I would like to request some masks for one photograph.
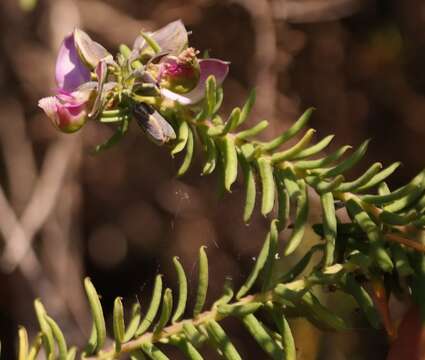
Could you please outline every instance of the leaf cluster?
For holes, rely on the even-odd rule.
[[[424,245],[412,237],[425,225],[425,171],[421,172],[404,186],[391,190],[385,181],[401,164],[395,163],[385,167],[380,163],[374,163],[359,177],[350,180],[346,175],[365,155],[369,141],[364,142],[348,155],[349,146],[344,146],[325,156],[320,155],[333,139],[331,134],[313,144],[315,129],[306,128],[314,109],[308,109],[291,127],[270,141],[259,141],[255,137],[267,128],[268,123],[264,120],[249,128],[244,127],[256,99],[253,91],[242,108],[235,108],[225,121],[219,113],[224,91],[217,86],[214,77],[206,80],[206,98],[196,112],[182,111],[171,120],[177,135],[171,149],[171,156],[184,153],[178,176],[185,175],[193,160],[195,149],[199,148],[205,158],[201,174],[208,175],[218,171],[221,190],[231,192],[241,169],[246,194],[243,215],[246,222],[250,220],[258,198],[260,213],[271,218],[270,229],[248,277],[239,289],[233,290],[230,280],[225,283],[222,296],[205,310],[209,273],[207,254],[204,247],[199,250],[198,281],[194,308],[188,309],[188,284],[185,270],[177,257],[173,259],[178,281],[178,292],[174,295],[171,288],[164,288],[162,276],[157,274],[149,306],[143,316],[139,302],[134,304],[129,314],[125,315],[122,299],[115,299],[113,315],[113,347],[105,348],[107,333],[100,298],[88,277],[84,283],[93,319],[93,330],[82,356],[86,358],[113,359],[129,353],[133,359],[168,359],[160,344],[176,346],[189,359],[202,359],[202,346],[211,346],[226,360],[242,359],[241,355],[220,323],[226,317],[237,318],[270,359],[296,359],[296,350],[288,320],[292,316],[303,316],[320,328],[338,331],[353,329],[352,325],[321,302],[315,292],[315,288],[336,290],[352,297],[373,328],[387,327],[388,322],[377,303],[385,304],[390,293],[403,299],[411,293],[421,302],[424,296],[421,284],[425,278]],[[19,359],[34,359],[43,343],[46,358],[75,359],[76,348],[69,348],[59,327],[47,314],[40,301],[36,299],[35,306],[41,332],[30,347],[24,327],[19,330]],[[296,252],[304,238],[313,191],[319,199],[323,223],[314,225],[313,229],[323,240],[307,250],[286,274],[276,270],[279,260]],[[279,233],[286,228],[288,234],[282,251],[279,245]],[[345,210],[351,222],[341,223],[338,213]],[[290,140],[297,138],[294,144],[287,145]]]

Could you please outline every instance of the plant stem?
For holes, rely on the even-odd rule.
[[[140,349],[143,344],[150,343],[163,342],[175,335],[177,335],[183,332],[183,324],[186,322],[191,322],[195,327],[206,323],[212,320],[219,321],[229,316],[220,314],[217,309],[217,305],[195,317],[197,318],[183,320],[164,328],[161,332],[156,334],[152,332],[146,333],[135,339],[123,344],[119,353],[116,352],[114,346],[102,351],[96,356],[85,358],[88,360],[100,360],[115,359],[124,354]],[[272,289],[266,292],[249,295],[231,304],[234,305],[242,305],[254,302],[258,302],[265,303],[273,300],[275,294]],[[287,284],[288,287],[297,287],[300,281],[298,280]]]

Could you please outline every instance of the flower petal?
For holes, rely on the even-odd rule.
[[[53,119],[56,116],[57,112],[57,107],[58,99],[55,97],[46,97],[39,100],[38,105],[46,114],[49,118]]]
[[[175,139],[176,135],[174,130],[172,126],[168,123],[160,113],[148,105],[143,103],[139,103],[133,110],[134,117],[138,124],[146,134],[151,140],[159,145],[163,145],[168,142]]]
[[[68,103],[62,103],[58,97],[47,97],[40,100],[38,104],[45,112],[55,127],[60,130],[67,133],[75,132],[83,126],[87,119],[86,103],[80,103],[76,102]]]
[[[161,94],[165,97],[171,100],[177,101],[183,105],[188,105],[196,103],[200,101],[205,95],[205,83],[207,79],[210,75],[214,75],[216,79],[217,85],[221,85],[225,79],[228,73],[229,69],[229,62],[224,61],[217,59],[199,59],[200,71],[200,77],[198,85],[193,90],[186,94],[181,95],[173,92],[167,89],[161,89]]]
[[[103,91],[104,85],[106,81],[108,69],[105,61],[101,60],[96,67],[95,71],[98,79],[97,90],[97,92],[96,97],[94,101],[93,106],[89,114],[89,118],[96,117],[101,110],[101,106],[105,95]]]
[[[177,20],[170,23],[158,30],[149,34],[157,43],[161,48],[161,52],[168,52],[174,55],[178,55],[182,51],[184,50],[188,43],[188,34],[181,20]],[[136,39],[133,45],[133,52],[136,52],[139,57],[141,53],[147,46],[147,45],[145,40],[140,34]]]
[[[161,48],[161,51],[169,51],[173,54],[178,55],[187,46],[188,42],[188,35],[183,23],[181,20],[177,20],[166,25],[160,29],[154,32],[151,36],[158,44]]]
[[[100,61],[108,58],[112,60],[111,54],[100,44],[92,40],[85,32],[80,29],[75,29],[74,32],[75,45],[78,52],[82,59],[87,65],[93,69],[97,66]]]
[[[82,84],[90,80],[90,72],[81,61],[74,43],[74,36],[71,34],[65,38],[60,48],[56,63],[56,82],[58,87],[63,90],[71,92],[72,91]]]

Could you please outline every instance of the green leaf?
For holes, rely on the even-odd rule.
[[[46,315],[45,316],[46,320],[50,327],[52,331],[53,335],[56,340],[58,346],[59,356],[59,360],[67,360],[67,355],[68,353],[66,341],[64,336],[61,330],[57,324],[53,319]]]
[[[205,250],[205,246],[201,246],[199,252],[199,260],[198,281],[198,285],[195,304],[193,314],[196,318],[201,312],[205,303],[208,287],[208,280],[209,276],[208,271],[208,259]]]
[[[70,348],[67,355],[66,360],[75,360],[75,359],[77,355],[77,348],[75,346]]]
[[[232,284],[232,280],[230,277],[226,277],[223,287],[223,294],[218,300],[214,302],[213,307],[217,307],[217,306],[222,304],[226,304],[233,298],[234,294]]]
[[[257,162],[261,181],[262,185],[262,202],[261,211],[263,216],[265,216],[273,210],[274,203],[275,197],[275,186],[273,174],[273,168],[271,163],[268,158],[260,157]]]
[[[231,192],[231,188],[232,184],[236,181],[237,175],[238,164],[237,157],[237,153],[233,137],[229,136],[225,136],[220,143],[220,148],[222,155],[224,166],[224,186],[227,191]]]
[[[269,238],[269,249],[267,258],[266,263],[264,267],[263,274],[263,280],[262,278],[263,283],[262,290],[263,292],[268,290],[272,287],[273,281],[273,274],[274,266],[278,257],[278,220],[273,220],[270,225]]]
[[[88,341],[83,353],[83,357],[86,357],[92,354],[93,354],[95,347],[96,349],[97,343],[97,334],[95,325],[93,322],[92,327]]]
[[[388,205],[384,207],[384,210],[391,212],[397,212],[402,210],[414,203],[423,193],[425,189],[425,170],[424,170],[419,174],[411,181],[409,185],[413,188],[409,193]]]
[[[362,197],[362,201],[376,205],[380,205],[392,203],[384,208],[390,212],[395,212],[401,210],[408,205],[413,201],[418,198],[424,189],[425,185],[425,172],[423,171],[418,175],[408,184],[388,194],[380,195],[366,195]]]
[[[284,355],[283,360],[296,360],[296,351],[295,342],[288,322],[284,315],[282,313],[282,320],[283,324],[281,332],[282,336],[282,342],[284,353]]]
[[[345,179],[343,175],[339,175],[330,181],[324,181],[318,176],[307,176],[305,179],[308,184],[312,187],[320,194],[321,194],[333,191],[339,187],[344,181]]]
[[[222,87],[218,87],[216,91],[216,102],[215,106],[213,110],[213,114],[217,113],[221,107],[223,100],[223,89]]]
[[[350,216],[362,229],[366,234],[370,242],[370,246],[371,256],[376,262],[383,271],[387,272],[391,272],[393,268],[393,264],[389,255],[386,250],[383,246],[382,237],[378,228],[367,213],[362,208],[354,199],[351,199],[346,202],[346,207]]]
[[[267,354],[274,360],[281,360],[284,358],[284,354],[282,350],[264,328],[260,321],[252,314],[243,317],[242,321],[246,328],[263,350]]]
[[[283,179],[283,183],[289,195],[290,199],[297,199],[300,194],[300,188],[297,183],[297,178],[290,168],[281,169],[278,173],[279,178]]]
[[[214,76],[215,75],[211,75],[207,78],[206,83],[206,96],[205,98],[208,111],[208,117],[210,117],[213,115],[216,105],[216,91],[217,87],[216,80]]]
[[[284,186],[284,183],[278,174],[276,183],[277,187],[278,199],[278,206],[277,217],[279,221],[278,228],[280,232],[285,229],[288,223],[289,218],[290,214],[290,205],[289,196],[288,192]]]
[[[357,282],[352,274],[347,274],[345,278],[344,285],[344,290],[354,297],[354,298],[360,307],[369,322],[375,329],[379,329],[380,325],[380,318],[378,313],[371,298],[364,288]]]
[[[129,118],[128,116],[124,116],[110,117],[103,117],[103,116],[99,118],[99,122],[106,124],[117,123],[119,123],[125,120],[128,120]]]
[[[356,191],[364,185],[368,183],[382,168],[382,164],[380,163],[374,163],[370,168],[354,181],[348,182],[343,183],[336,188],[336,191],[343,192],[347,192]]]
[[[156,326],[155,325],[154,334],[160,334],[164,327],[166,326],[170,319],[172,310],[173,304],[172,290],[168,288],[164,291],[160,317]]]
[[[392,164],[377,174],[370,180],[365,184],[357,189],[358,192],[366,190],[379,184],[383,181],[395,171],[401,164],[400,162],[397,162]]]
[[[155,279],[155,281],[152,294],[151,301],[146,314],[144,318],[141,322],[136,332],[136,337],[140,336],[148,330],[150,326],[151,326],[160,306],[162,291],[162,275],[158,274]]]
[[[240,153],[239,156],[240,163],[243,171],[244,176],[245,192],[246,193],[245,198],[245,202],[243,215],[243,219],[246,224],[249,221],[252,215],[253,211],[255,207],[256,195],[256,188],[254,171],[251,165],[245,157],[244,153]]]
[[[270,249],[270,234],[268,233],[262,247],[254,266],[246,281],[241,287],[237,293],[236,298],[239,299],[245,295],[251,288],[254,284],[260,272],[263,268],[268,258]]]
[[[319,250],[323,250],[323,245],[319,244],[321,245],[316,245],[310,248],[310,249],[294,266],[280,277],[278,282],[281,283],[285,283],[290,282],[296,279],[307,267],[314,253]]]
[[[133,360],[146,360],[146,358],[144,354],[141,350],[137,350],[130,353],[130,359]]]
[[[314,108],[308,108],[302,115],[288,130],[283,133],[278,137],[270,141],[265,143],[261,146],[264,151],[271,151],[277,148],[284,143],[296,135],[300,131],[301,131],[306,124],[310,118]]]
[[[387,195],[391,193],[391,191],[389,187],[385,182],[381,182],[378,186],[378,194],[381,195]]]
[[[221,135],[224,135],[234,130],[238,125],[240,116],[241,116],[241,110],[237,107],[232,110],[232,111],[224,127]]]
[[[329,135],[321,140],[321,141],[299,152],[299,153],[292,157],[293,160],[296,160],[312,156],[320,152],[327,147],[334,137],[334,135]]]
[[[34,302],[35,311],[41,331],[43,335],[43,343],[46,354],[49,359],[54,353],[55,344],[53,334],[51,329],[45,318],[47,314],[43,305],[40,300],[41,299],[36,299]]]
[[[180,152],[185,148],[188,141],[189,135],[189,126],[187,122],[183,120],[180,120],[177,132],[177,140],[171,152],[172,157],[173,156]]]
[[[203,358],[202,356],[191,343],[183,340],[178,343],[178,346],[183,353],[191,360],[203,360]]]
[[[217,310],[220,315],[225,316],[242,317],[255,312],[261,307],[263,306],[263,304],[259,302],[249,302],[251,303],[241,304],[224,304],[218,305]]]
[[[294,226],[293,230],[286,244],[286,247],[284,251],[284,255],[286,256],[294,252],[300,243],[303,237],[307,221],[307,218],[309,210],[308,199],[308,195],[307,188],[303,180],[299,180],[297,183],[300,189],[300,194],[297,200],[297,207],[295,219]]]
[[[199,126],[199,134],[201,138],[207,157],[202,171],[202,175],[207,175],[212,173],[215,169],[217,162],[217,147],[214,139],[207,135],[205,127]]]
[[[151,343],[143,343],[141,346],[142,349],[149,358],[153,360],[169,360],[169,358],[158,348],[153,344]]]
[[[414,271],[411,265],[408,257],[405,250],[403,249],[401,245],[393,243],[392,245],[391,243],[391,251],[396,269],[400,277],[406,277],[414,274]]]
[[[117,297],[114,302],[113,315],[113,330],[115,341],[115,346],[117,354],[119,352],[121,348],[121,344],[123,341],[125,334],[124,311],[122,302],[121,298]]]
[[[27,330],[23,327],[19,327],[18,334],[19,343],[18,350],[18,360],[27,360],[27,355],[29,350],[28,335]]]
[[[27,356],[26,360],[35,360],[37,357],[39,353],[41,346],[43,342],[43,337],[42,333],[38,333],[34,340],[33,341],[31,346],[29,350],[28,356]]]
[[[347,264],[348,266],[353,265],[356,267],[361,268],[368,268],[372,265],[373,261],[369,255],[365,254],[364,254],[358,250],[355,250],[348,254],[347,259],[348,260]]]
[[[85,289],[89,302],[94,323],[96,331],[96,336],[97,341],[95,349],[92,351],[96,352],[99,351],[102,347],[105,341],[106,337],[106,329],[104,316],[102,307],[100,301],[99,296],[96,291],[96,290],[91,281],[87,276],[84,280],[84,285]]]
[[[172,322],[174,323],[180,320],[185,311],[187,300],[187,295],[188,291],[187,280],[185,272],[183,267],[179,261],[177,256],[173,258],[173,263],[177,274],[179,287],[179,295],[176,309],[172,318]]]
[[[151,35],[147,33],[143,32],[141,32],[141,35],[144,39],[148,45],[154,52],[156,54],[160,52],[161,51],[161,47],[159,45]]]
[[[332,311],[322,305],[316,297],[311,292],[307,292],[302,296],[301,301],[302,305],[311,311],[313,319],[331,329],[338,331],[345,331],[350,328],[345,322],[342,318],[337,315]]]
[[[247,119],[255,103],[256,95],[255,89],[253,89],[250,93],[246,102],[243,107],[236,126],[237,127],[244,123]]]
[[[220,350],[223,354],[224,357],[228,360],[243,360],[239,354],[234,346],[222,328],[215,320],[211,320],[205,326],[208,333],[211,339]]]
[[[297,161],[293,164],[295,168],[304,169],[314,169],[323,167],[333,163],[334,162],[341,158],[346,151],[352,147],[347,145],[340,148],[333,153],[323,158],[312,160],[305,160]]]
[[[370,140],[367,140],[361,144],[358,149],[351,154],[347,159],[343,161],[339,164],[332,168],[324,171],[321,175],[323,178],[332,177],[342,174],[357,164],[360,159],[365,155]]]
[[[252,161],[255,155],[256,149],[251,143],[246,143],[241,146],[240,147],[240,153],[244,156],[247,161]]]
[[[224,129],[224,125],[220,123],[220,124],[213,125],[209,127],[208,128],[206,134],[210,137],[214,137],[221,136],[223,133]]]
[[[248,129],[242,131],[236,134],[236,138],[238,141],[245,140],[249,138],[257,135],[268,127],[269,124],[267,120],[263,120],[254,126]]]
[[[119,142],[124,136],[128,131],[131,118],[129,117],[124,116],[120,122],[120,124],[114,134],[108,140],[103,143],[96,146],[94,150],[94,153],[99,153],[110,148]]]
[[[130,57],[131,53],[131,49],[125,44],[120,44],[119,47],[119,51],[123,56],[126,60],[127,59]]]
[[[187,321],[183,322],[183,330],[186,337],[194,346],[199,347],[205,339],[205,336],[198,331],[191,321]]]
[[[141,307],[138,301],[137,302],[133,304],[131,312],[130,321],[129,323],[123,339],[123,342],[127,342],[133,338],[139,326],[141,318]]]
[[[186,149],[186,153],[183,161],[177,173],[177,176],[182,176],[186,173],[189,168],[193,158],[194,148],[194,139],[192,130],[188,127],[188,135]]]
[[[332,193],[328,192],[320,196],[320,200],[322,209],[323,217],[323,222],[324,234],[326,241],[325,251],[324,258],[324,266],[328,266],[333,264],[334,260],[335,244],[337,233],[337,224],[334,203],[334,198]]]
[[[379,220],[384,223],[387,224],[391,225],[398,226],[406,225],[411,223],[415,220],[417,219],[417,215],[416,211],[410,211],[404,214],[397,214],[384,210],[379,215]]]
[[[415,206],[416,210],[422,214],[424,213],[425,209],[425,192],[417,201]]]
[[[296,156],[309,145],[315,133],[315,129],[309,129],[305,134],[301,140],[293,146],[288,149],[281,152],[276,153],[271,156],[271,160],[273,164],[279,163],[286,160],[290,160],[292,159]]]

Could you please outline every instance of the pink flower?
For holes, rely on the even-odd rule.
[[[44,110],[46,114],[50,119],[52,123],[57,129],[67,133],[71,133],[80,129],[85,123],[88,117],[88,112],[87,105],[89,101],[90,93],[88,92],[74,92],[69,94],[64,92],[54,96],[43,98],[39,101],[38,106]]]
[[[159,64],[160,69],[158,78],[158,82],[161,88],[165,88],[179,94],[187,93],[196,87],[199,81],[200,75],[200,68],[198,60],[196,57],[196,51],[192,48],[188,48],[182,52],[179,56],[166,56]]]
[[[205,83],[207,79],[210,75],[214,75],[217,85],[221,85],[225,79],[228,73],[229,69],[229,62],[224,61],[217,59],[210,58],[208,59],[203,59],[199,60],[200,74],[199,78],[195,87],[190,91],[184,94],[179,94],[170,90],[166,88],[161,88],[161,94],[165,97],[172,100],[176,101],[183,105],[187,105],[194,104],[198,102],[204,98],[205,94]]]
[[[160,48],[159,54],[154,54],[143,36],[138,36],[134,42],[131,60],[142,59],[146,57],[154,59],[156,55],[161,56],[161,63],[166,66],[159,70],[159,74],[151,74],[158,81],[162,96],[180,103],[184,105],[189,105],[197,103],[203,99],[205,95],[205,82],[210,75],[214,75],[218,86],[222,84],[228,73],[230,63],[222,60],[210,58],[206,59],[196,59],[196,52],[192,48],[187,48],[188,42],[188,33],[181,20],[177,20],[166,25],[162,28],[154,32],[147,33],[157,44]]]
[[[81,60],[75,42],[74,33],[65,38],[60,48],[56,63],[56,83],[58,87],[56,95],[44,98],[39,101],[38,106],[43,109],[46,114],[50,119],[55,127],[60,130],[68,133],[76,131],[82,127],[88,118],[88,108],[91,90],[78,91],[77,89],[82,85],[90,81],[90,71]]]

